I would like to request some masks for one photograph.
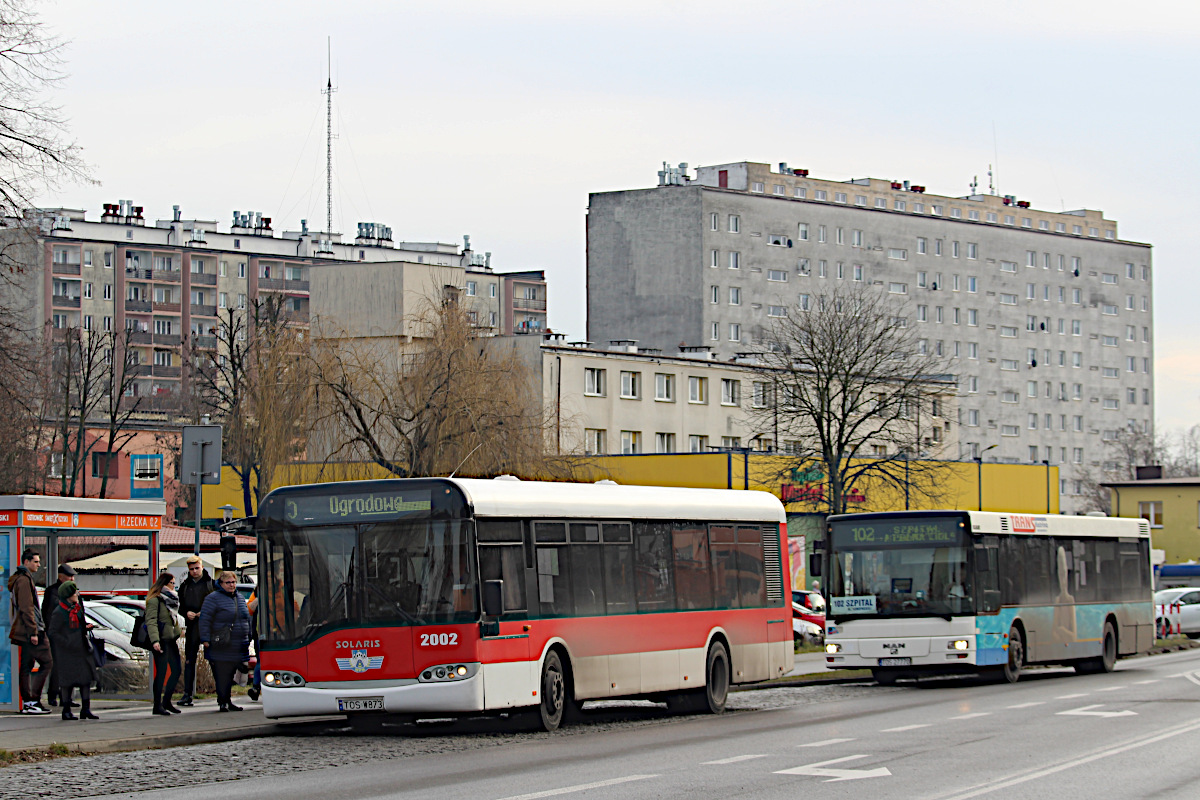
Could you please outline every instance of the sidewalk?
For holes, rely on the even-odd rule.
[[[196,701],[196,707],[180,709],[183,713],[169,717],[153,716],[149,701],[104,700],[93,702],[92,709],[101,719],[94,721],[62,721],[59,708],[51,708],[52,714],[38,716],[9,713],[0,714],[0,749],[15,753],[23,751],[44,751],[57,744],[76,752],[96,753],[159,748],[264,736],[277,732],[279,726],[263,717],[260,703],[252,703],[244,696],[236,700],[245,710],[241,712],[217,713],[216,699]]]

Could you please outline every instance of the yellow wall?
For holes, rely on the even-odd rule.
[[[1163,509],[1162,528],[1151,528],[1152,548],[1165,550],[1165,564],[1176,564],[1194,560],[1200,561],[1200,485],[1184,484],[1155,484],[1142,486],[1123,486],[1116,490],[1111,490],[1111,508],[1115,516],[1139,518],[1139,502],[1161,502]]]
[[[799,486],[786,475],[791,462],[787,457],[750,454],[748,460],[739,454],[705,453],[691,454],[590,457],[579,469],[581,480],[611,479],[623,484],[742,489],[747,483],[750,489],[769,491],[781,497],[783,483]],[[1049,477],[1051,513],[1058,513],[1058,468],[1041,466],[986,463],[982,465],[983,509],[1035,513],[1046,513],[1047,481]],[[935,481],[937,497],[933,500],[912,492],[909,508],[978,509],[979,468],[976,462],[919,462],[925,469],[932,463],[936,469],[922,477],[914,466],[912,480]],[[386,471],[374,464],[293,464],[278,468],[273,487],[306,483],[391,477]],[[223,468],[221,485],[204,487],[204,518],[221,518],[220,506],[229,503],[235,507],[234,517],[244,516],[240,485],[231,468]],[[904,492],[869,481],[859,487],[866,501],[852,509],[856,511],[904,510]],[[788,504],[789,511],[797,513],[810,510],[801,504]],[[1195,503],[1192,504],[1192,534],[1196,534]]]

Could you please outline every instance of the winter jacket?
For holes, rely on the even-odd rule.
[[[51,618],[49,633],[54,652],[54,662],[60,687],[89,686],[96,678],[96,670],[92,649],[87,636],[86,619],[81,608],[79,615],[81,621],[78,627],[71,627],[70,611],[60,603]]]
[[[46,626],[39,604],[37,590],[31,573],[23,566],[19,566],[10,577],[7,587],[11,597],[11,617],[10,642],[24,646],[29,644],[29,637],[44,633]]]
[[[205,655],[209,661],[240,662],[248,662],[249,656],[250,616],[244,599],[236,590],[232,593],[219,589],[207,596],[202,607],[199,619],[199,633],[200,641],[207,644]],[[229,627],[232,629],[232,640],[225,645],[217,646],[212,644],[213,633]]]
[[[200,612],[206,598],[218,588],[211,577],[205,569],[200,578],[193,580],[190,575],[180,583],[177,593],[180,599],[180,605],[178,612],[184,619],[189,630],[195,630],[198,620],[188,620],[188,612]]]
[[[48,626],[53,614],[57,607],[59,602],[59,598],[57,592],[62,583],[61,579],[56,581],[45,589],[42,594],[41,606],[40,607],[44,623]]]
[[[170,608],[160,596],[156,595],[146,600],[145,620],[148,634],[151,644],[161,642],[168,644],[175,642],[181,635],[181,631]]]

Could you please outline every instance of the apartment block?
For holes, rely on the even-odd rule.
[[[183,375],[182,348],[185,339],[216,354],[219,316],[226,309],[246,309],[257,297],[280,295],[290,322],[306,327],[321,314],[362,327],[396,333],[419,304],[403,295],[414,288],[435,302],[450,294],[466,303],[480,327],[495,332],[544,331],[546,288],[543,273],[519,272],[511,282],[490,267],[491,254],[474,253],[466,236],[462,244],[393,242],[391,228],[377,223],[358,223],[355,239],[311,231],[303,219],[299,231],[276,231],[262,213],[234,211],[228,230],[219,230],[216,221],[183,218],[177,205],[171,218],[148,224],[142,208],[128,201],[105,205],[97,222],[78,209],[40,209],[1,222],[0,238],[22,268],[5,292],[8,307],[24,311],[28,329],[45,328],[50,337],[62,338],[69,328],[97,331],[129,330],[140,373],[132,394],[145,398],[139,407],[150,412],[176,409]],[[514,303],[504,299],[535,284],[541,324],[511,329]]]
[[[691,178],[685,165],[660,171],[658,187],[592,194],[589,201],[587,271],[589,340],[633,340],[648,348],[711,347],[721,360],[770,347],[772,320],[807,310],[819,295],[857,284],[893,299],[899,321],[920,330],[920,346],[946,358],[946,370],[958,378],[958,458],[1060,465],[1063,512],[1073,511],[1084,480],[1103,464],[1105,443],[1126,427],[1150,431],[1153,419],[1153,331],[1151,246],[1119,238],[1117,223],[1095,210],[1047,212],[1018,197],[973,193],[959,197],[932,194],[915,182],[873,179],[823,180],[786,165],[743,162],[697,168]]]

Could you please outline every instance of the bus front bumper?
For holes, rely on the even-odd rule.
[[[484,707],[484,683],[482,673],[478,670],[469,677],[459,680],[439,682],[419,682],[415,679],[401,679],[385,681],[345,681],[312,683],[297,687],[262,687],[263,714],[269,718],[376,713],[406,714],[417,713],[444,713],[448,715],[483,711]],[[343,706],[356,707],[361,704],[344,701],[371,701],[382,700],[382,709],[375,707],[378,703],[370,702],[367,708],[347,711]]]
[[[874,639],[858,639],[826,638],[826,669],[886,669],[922,671],[958,671],[1005,663],[1006,657],[1005,650],[998,648],[978,649],[976,635],[927,637],[894,637]]]

